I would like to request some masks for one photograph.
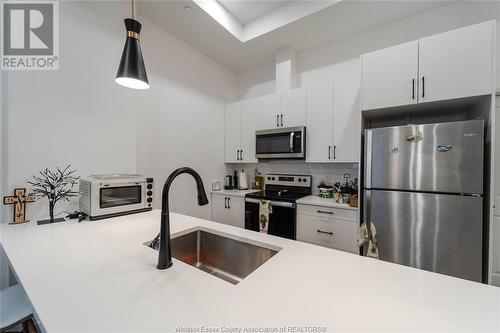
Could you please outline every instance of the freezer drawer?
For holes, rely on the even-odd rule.
[[[378,189],[389,189],[455,193],[468,193],[483,194],[483,166],[484,124],[483,120],[472,120],[447,123],[442,123],[371,129],[366,131],[365,136],[366,151],[365,160],[365,188]]]
[[[477,197],[453,195],[371,190],[365,190],[364,211],[364,221],[368,220],[375,225],[377,233],[380,259],[413,267],[480,282],[482,278],[482,197]]]

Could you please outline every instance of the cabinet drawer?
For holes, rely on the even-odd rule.
[[[297,207],[297,212],[300,214],[305,214],[312,215],[317,217],[335,219],[342,219],[352,221],[358,221],[357,214],[357,210],[353,210],[347,209],[326,207],[320,206],[310,205],[306,205],[299,204]]]
[[[357,254],[358,250],[357,243],[358,227],[356,222],[331,218],[316,217],[312,215],[304,214],[298,214],[297,221],[297,240],[324,246]]]

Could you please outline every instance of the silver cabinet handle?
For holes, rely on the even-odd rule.
[[[317,229],[318,234],[319,233],[326,234],[333,236],[333,232],[321,231],[323,230]]]
[[[227,199],[229,198],[225,197],[225,209],[227,209]]]
[[[232,198],[227,198],[228,200],[227,208],[230,209],[231,208],[230,205],[230,199]]]
[[[239,150],[237,150],[237,160],[239,160]]]
[[[290,152],[293,153],[294,151],[294,138],[295,132],[292,131],[290,134],[290,140],[289,144],[290,148]]]
[[[283,114],[281,114],[281,127],[283,127]]]
[[[336,159],[336,145],[334,145],[333,148],[334,148],[333,153],[333,159]]]
[[[332,215],[335,213],[328,211],[317,210],[318,213],[328,214]]]
[[[331,157],[331,145],[329,145],[328,148],[328,158],[330,161]]]
[[[276,123],[277,127],[281,126],[279,124],[279,115],[276,115]]]

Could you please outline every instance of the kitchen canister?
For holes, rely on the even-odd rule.
[[[319,197],[326,198],[332,198],[333,196],[333,188],[326,188],[323,187],[319,188]]]

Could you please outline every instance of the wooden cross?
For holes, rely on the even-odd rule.
[[[2,199],[4,199],[3,203],[6,205],[14,205],[14,215],[12,224],[17,224],[29,222],[25,220],[26,207],[26,203],[31,203],[35,201],[34,194],[30,194],[26,195],[26,188],[15,188],[13,196],[7,196]]]

